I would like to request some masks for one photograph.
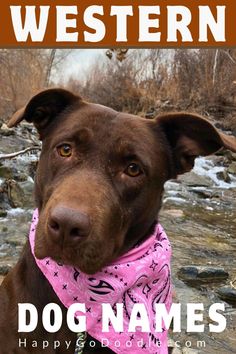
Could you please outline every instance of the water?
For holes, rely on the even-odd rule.
[[[221,180],[217,177],[217,173],[222,172],[225,170],[225,166],[219,166],[215,165],[215,161],[210,158],[197,158],[195,161],[195,165],[193,170],[196,174],[201,176],[205,176],[211,179],[213,183],[213,186],[218,186],[218,187],[223,189],[232,188],[236,188],[236,177],[231,174],[229,174],[229,175],[231,182],[229,183],[225,182]]]

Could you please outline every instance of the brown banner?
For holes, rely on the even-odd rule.
[[[236,2],[232,0],[198,0],[190,1],[182,0],[161,0],[157,1],[149,0],[129,1],[115,0],[111,1],[99,0],[95,2],[78,0],[17,0],[3,0],[0,5],[0,47],[6,47],[116,47],[139,47],[153,47],[157,46],[166,47],[176,47],[225,46],[229,47],[236,46]]]

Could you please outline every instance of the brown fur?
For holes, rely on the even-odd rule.
[[[191,169],[197,156],[211,154],[223,147],[236,151],[236,140],[219,133],[208,121],[196,115],[181,113],[162,115],[151,121],[124,113],[119,113],[109,108],[87,102],[67,91],[59,89],[52,89],[43,92],[34,97],[25,108],[15,114],[9,122],[10,127],[17,125],[23,119],[34,123],[43,141],[42,150],[35,181],[35,197],[40,216],[36,234],[35,254],[39,259],[49,256],[58,261],[78,267],[85,273],[93,274],[148,236],[160,210],[164,183],[168,180]],[[8,275],[1,286],[0,295],[1,312],[0,317],[0,354],[25,353],[42,353],[41,349],[31,349],[24,351],[18,349],[17,316],[17,303],[22,302],[31,302],[38,308],[39,314],[48,302],[60,303],[53,291],[35,264],[27,241],[22,255],[17,265]],[[58,334],[46,334],[41,323],[33,334],[23,335],[24,339],[75,340],[75,334],[69,332],[65,324]],[[63,157],[59,155],[58,148],[63,142],[72,146],[72,157]],[[132,177],[127,174],[127,167],[133,163],[139,165],[142,171],[138,176]],[[98,347],[96,353],[112,352]],[[66,349],[58,349],[56,353],[64,353]],[[48,354],[54,353],[52,349],[43,351]],[[91,353],[92,349],[85,349],[84,353]]]

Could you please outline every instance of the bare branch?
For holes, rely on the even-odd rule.
[[[216,49],[214,60],[213,73],[213,85],[215,85],[216,77],[217,61],[219,53],[219,51],[220,50]]]
[[[41,147],[37,146],[32,146],[34,147],[29,147],[23,150],[17,151],[19,152],[15,152],[8,154],[0,154],[0,160],[9,159],[13,158],[26,153],[30,151],[41,150]]]

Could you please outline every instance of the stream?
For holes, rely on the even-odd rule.
[[[182,176],[177,180],[166,182],[162,209],[160,216],[160,221],[164,227],[171,241],[173,250],[172,265],[172,275],[174,286],[174,302],[180,302],[182,307],[182,333],[170,333],[171,345],[175,348],[173,353],[205,353],[212,354],[218,352],[222,354],[236,353],[236,337],[235,333],[236,319],[236,297],[228,299],[231,295],[223,299],[219,289],[233,287],[229,284],[236,279],[236,263],[235,259],[236,245],[236,154],[231,154],[227,152],[214,156],[197,159],[193,171]],[[27,237],[33,208],[33,178],[39,152],[33,152],[11,159],[0,161],[0,277],[4,276],[17,260]],[[0,154],[13,152],[32,145],[31,137],[32,128],[26,124],[24,128],[18,129],[16,133],[2,132],[0,146]],[[186,333],[186,307],[186,303],[204,303],[204,319],[205,329],[203,333]],[[208,326],[211,321],[208,312],[210,304],[224,302],[227,322],[226,329],[221,333],[209,333]],[[195,277],[190,267],[204,267],[209,270],[213,269],[213,277],[211,272],[202,278]],[[219,268],[226,274],[217,276]],[[178,344],[182,348],[177,348]]]

